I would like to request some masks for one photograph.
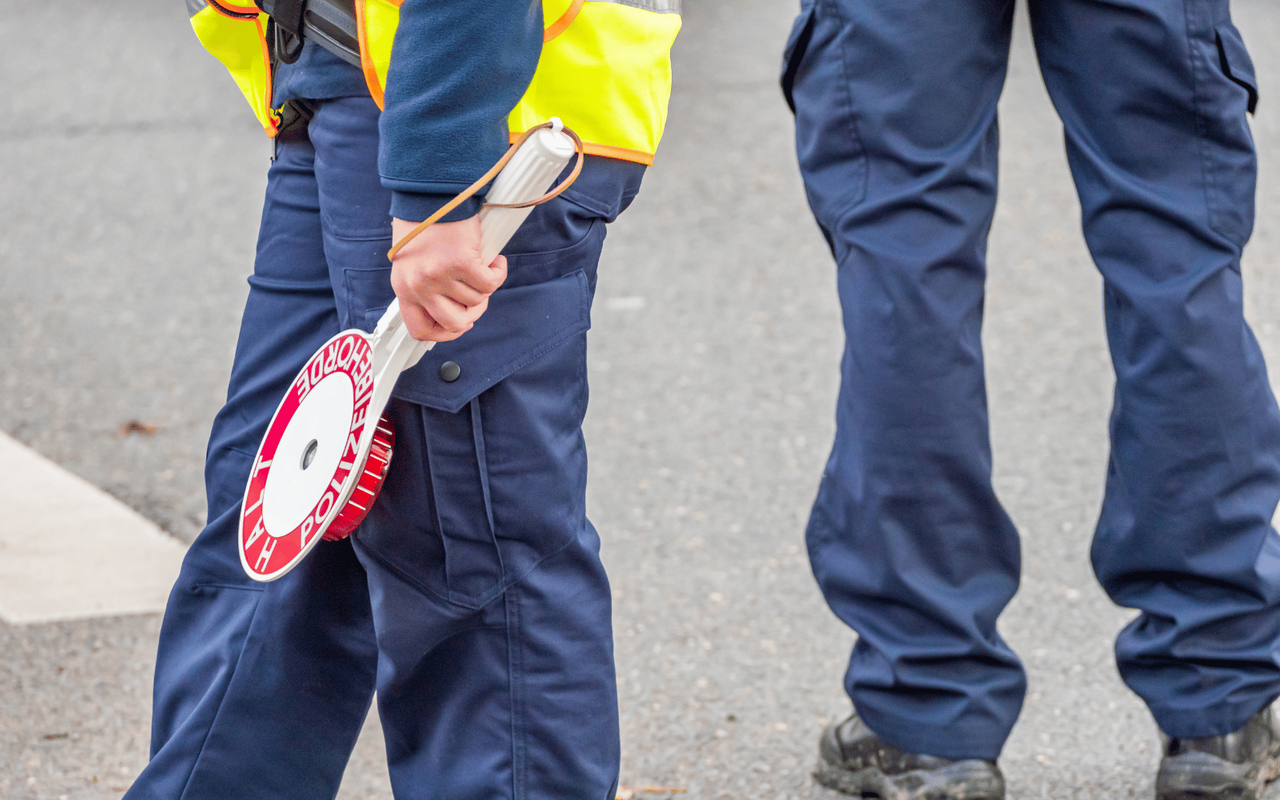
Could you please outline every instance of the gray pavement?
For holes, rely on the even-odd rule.
[[[827,799],[808,777],[819,727],[847,709],[840,682],[852,636],[826,611],[807,569],[801,531],[831,437],[840,331],[830,259],[805,206],[774,73],[795,0],[688,0],[667,139],[640,198],[609,235],[592,332],[589,501],[613,580],[626,787],[678,787],[692,800],[755,798]],[[199,531],[203,509],[200,472],[205,436],[222,397],[249,267],[268,147],[229,80],[193,40],[178,0],[38,3],[0,2],[0,274],[0,429],[130,505],[183,541]],[[985,328],[997,488],[1024,536],[1024,581],[1001,626],[1031,673],[1029,700],[1002,759],[1013,799],[1148,797],[1157,757],[1155,729],[1144,707],[1118,682],[1110,639],[1131,614],[1110,604],[1091,577],[1086,551],[1103,484],[1111,377],[1100,318],[1101,284],[1079,239],[1079,213],[1064,161],[1061,138],[1021,21],[1002,109],[1002,197],[990,243],[991,276]],[[117,798],[145,761],[157,615],[138,615],[19,626],[0,623],[0,799]],[[1272,363],[1280,363],[1280,273],[1280,107],[1267,92],[1280,74],[1280,7],[1266,0],[1236,0],[1234,15],[1252,49],[1264,95],[1254,125],[1262,160],[1258,224],[1245,266],[1250,317]],[[348,769],[341,799],[390,798],[375,719],[370,721]],[[157,426],[155,435],[123,434],[130,420]]]

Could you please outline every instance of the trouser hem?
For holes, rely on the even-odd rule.
[[[1255,715],[1275,701],[1280,692],[1263,697],[1256,697],[1235,702],[1223,703],[1202,709],[1177,708],[1152,704],[1149,707],[1157,725],[1166,735],[1178,738],[1194,738],[1229,734],[1240,729]]]
[[[998,758],[1009,733],[1008,729],[991,725],[969,724],[950,724],[938,727],[929,727],[919,722],[886,716],[871,709],[857,708],[858,715],[877,736],[886,742],[906,752],[956,760],[967,759],[980,759],[994,761]]]

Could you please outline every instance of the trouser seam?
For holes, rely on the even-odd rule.
[[[512,767],[512,800],[525,800],[527,783],[527,750],[525,743],[522,651],[523,647],[520,606],[518,591],[513,587],[503,595],[506,599],[509,672],[509,683],[511,703]]]
[[[1204,99],[1201,94],[1202,82],[1200,60],[1196,47],[1197,24],[1194,5],[1198,0],[1184,0],[1183,6],[1187,47],[1188,70],[1191,82],[1191,94],[1195,120],[1206,220],[1210,227],[1216,228],[1213,206],[1214,182],[1210,164],[1209,141],[1206,116],[1204,112]]]

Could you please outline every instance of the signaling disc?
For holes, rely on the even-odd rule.
[[[381,485],[390,456],[390,432],[381,436],[378,462],[367,467],[377,475],[376,480],[366,477],[366,462],[379,420],[368,416],[373,386],[372,346],[366,334],[348,330],[335,336],[310,359],[291,385],[272,420],[255,459],[242,506],[239,536],[241,564],[254,580],[271,581],[289,571],[326,533],[362,480]],[[363,502],[354,523],[345,515],[348,534],[368,510]]]

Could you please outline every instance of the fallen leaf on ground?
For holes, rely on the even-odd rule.
[[[157,425],[144,423],[137,420],[131,420],[120,426],[121,432],[126,436],[137,433],[146,436],[153,436],[157,431]]]

